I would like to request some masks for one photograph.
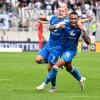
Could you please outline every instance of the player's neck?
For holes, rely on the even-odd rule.
[[[72,28],[78,28],[76,24],[76,26],[71,25]]]

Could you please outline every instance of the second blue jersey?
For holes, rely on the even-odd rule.
[[[63,34],[62,29],[57,29],[55,30],[50,32],[50,37],[48,43],[49,44],[51,48],[57,46],[61,46],[61,42],[62,36]],[[53,16],[50,21],[50,26],[52,26],[64,20],[65,19],[58,19],[57,16]]]
[[[65,28],[63,30],[64,33],[62,41],[62,49],[64,50],[68,49],[66,50],[70,50],[77,51],[77,47],[79,38],[81,34],[81,30],[76,27],[72,27],[70,22],[66,22],[65,24]]]

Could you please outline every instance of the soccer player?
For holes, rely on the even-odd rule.
[[[78,25],[77,27],[78,18],[78,14],[76,12],[72,12],[71,14],[70,12],[70,22],[68,22],[57,24],[53,26],[50,27],[50,30],[58,29],[62,29],[63,34],[62,32],[63,35],[64,33],[63,37],[64,36],[62,44],[61,60],[57,60],[59,61],[54,65],[52,69],[48,75],[48,76],[45,81],[46,82],[44,82],[35,89],[40,90],[44,89],[46,84],[47,84],[56,77],[58,70],[60,67],[65,66],[67,71],[71,73],[75,78],[76,79],[78,80],[80,85],[80,89],[82,90],[84,86],[84,81],[86,80],[85,77],[83,77],[81,76],[76,68],[72,66],[72,61],[75,56],[77,52],[77,49],[78,41],[81,34],[83,38],[86,43],[89,44],[91,43],[90,39],[87,35],[85,28],[80,24],[80,26]]]
[[[63,34],[62,33],[60,28],[59,30],[55,30],[51,32],[50,31],[50,36],[49,41],[45,47],[41,50],[39,54],[36,58],[36,62],[40,64],[43,63],[48,63],[48,72],[50,72],[50,71],[55,63],[56,63],[59,57],[60,53],[62,47],[61,46],[62,43],[61,42],[62,38],[61,40]],[[59,9],[58,7],[58,12],[56,16],[54,16],[46,17],[42,16],[38,18],[43,21],[48,21],[50,22],[50,26],[51,26],[58,23],[59,22],[65,21],[65,22],[69,21],[69,17],[68,10],[66,7],[60,7]],[[54,90],[55,92],[56,87],[55,89],[56,83],[56,76],[51,82],[52,85],[51,90],[51,91]],[[80,23],[88,21],[92,19],[91,16],[90,18],[84,19],[80,19],[78,22],[79,25]],[[52,61],[54,62],[51,62]]]
[[[36,62],[40,64],[45,63],[47,62],[48,64],[48,72],[50,72],[50,71],[53,66],[57,61],[61,53],[61,48],[62,50],[61,44],[61,40],[63,33],[62,35],[61,29],[57,29],[57,30],[50,31],[50,37],[48,43],[43,47],[39,53],[39,54],[36,58]],[[40,20],[48,21],[50,22],[50,26],[54,25],[64,20],[66,16],[66,9],[63,7],[62,7],[58,8],[58,10],[57,15],[55,15],[48,17],[39,17]],[[56,81],[55,79],[51,81],[51,85],[52,85],[51,89],[54,89],[56,85]]]

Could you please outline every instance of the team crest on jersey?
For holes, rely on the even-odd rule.
[[[73,32],[75,31],[73,29],[71,32],[70,30],[70,35],[73,36],[75,36],[77,34]]]

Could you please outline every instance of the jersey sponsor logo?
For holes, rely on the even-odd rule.
[[[69,22],[69,19],[65,19],[64,22]]]
[[[73,29],[71,32],[70,30],[70,35],[73,36],[77,35],[76,34]]]
[[[58,35],[60,35],[60,31],[59,34],[57,31],[59,30],[54,30],[51,34],[60,36]]]

